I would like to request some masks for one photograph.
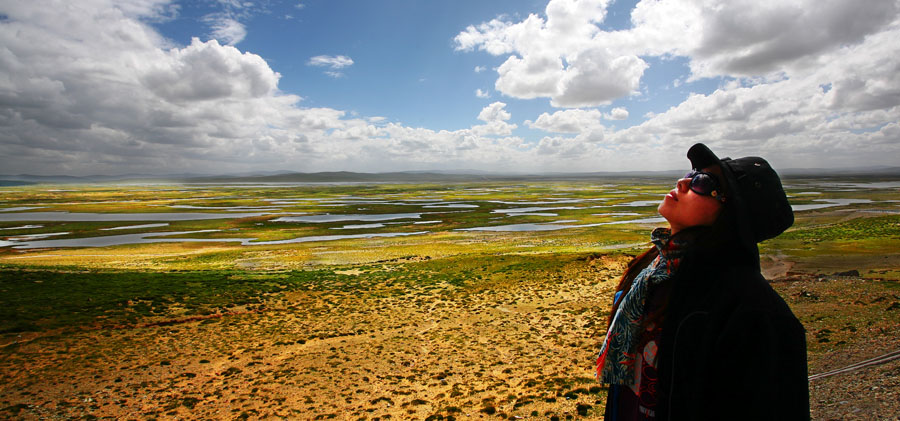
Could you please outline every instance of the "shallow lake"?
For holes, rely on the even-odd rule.
[[[397,214],[323,214],[319,215],[289,216],[276,218],[271,220],[273,222],[296,222],[319,223],[324,223],[346,221],[384,221],[402,219],[421,219],[421,213],[399,213]]]
[[[856,204],[873,203],[873,201],[868,199],[815,199],[814,202],[821,202],[823,203],[807,204],[800,204],[796,205],[792,204],[791,207],[795,212],[819,209]]]
[[[576,197],[571,193],[554,193],[552,185],[515,185],[497,188],[473,188],[446,187],[416,191],[413,187],[398,194],[394,188],[381,195],[364,187],[352,191],[345,189],[327,197],[304,197],[312,194],[300,189],[288,192],[272,192],[286,197],[268,197],[266,192],[247,190],[234,192],[216,191],[217,186],[159,198],[153,193],[144,200],[128,200],[84,201],[85,195],[78,193],[51,199],[6,201],[6,208],[0,208],[0,222],[10,222],[0,237],[0,247],[31,248],[48,247],[96,247],[142,243],[175,242],[227,242],[245,245],[268,245],[427,234],[428,230],[403,233],[378,232],[404,226],[409,230],[423,229],[414,225],[445,224],[454,231],[509,232],[551,231],[621,224],[666,224],[655,210],[662,197],[647,189],[629,190],[623,184],[619,190],[598,187],[566,190],[589,191]],[[859,188],[888,189],[900,187],[900,182],[849,183],[816,181],[797,183],[791,187],[794,212],[845,206],[854,211],[891,212],[889,200],[875,202],[860,193],[846,194],[844,199],[834,188]],[[249,236],[270,237],[255,233],[238,238],[171,238],[177,236],[216,231],[238,230],[237,226],[252,225],[254,230],[297,230],[296,235],[307,236],[275,241],[257,241]],[[100,209],[99,204],[144,202],[145,209],[177,209],[181,212],[115,213],[123,207],[110,206],[111,213],[92,212]],[[76,231],[65,227],[45,228],[40,222],[106,222],[91,230],[89,223],[77,228],[80,238],[52,238],[66,233],[40,231]],[[134,232],[165,230],[171,221],[222,220],[169,229],[198,230],[202,231],[153,232]],[[60,205],[77,206],[56,209],[77,210],[82,204],[91,212],[46,211]],[[255,221],[242,221],[234,225],[231,220],[249,217],[264,217]],[[365,230],[370,232],[341,235],[341,230]],[[578,219],[582,212],[594,212],[588,221]],[[284,185],[264,185],[259,187],[282,188]],[[282,211],[300,206],[299,212]],[[607,222],[593,222],[602,216]],[[291,224],[272,226],[268,222]],[[316,207],[316,213],[310,213],[309,207]],[[824,183],[831,188],[822,189]],[[258,186],[240,185],[245,188]]]
[[[0,213],[0,221],[58,221],[75,222],[104,221],[183,221],[238,218],[253,217],[271,214],[271,212],[233,213],[157,213],[96,213],[80,212],[76,213],[64,212],[20,212],[18,213]]]
[[[534,223],[512,224],[458,229],[458,231],[479,231],[502,232],[550,231],[575,228],[580,228],[593,227],[607,225],[630,224],[653,224],[664,223],[665,219],[661,217],[649,217],[647,218],[587,224],[568,225],[562,222],[574,222],[570,220],[545,223]]]
[[[109,236],[77,238],[71,239],[41,240],[33,240],[23,239],[23,241],[0,240],[0,247],[11,247],[17,249],[74,247],[102,247],[119,245],[168,242],[238,242],[243,246],[264,245],[274,245],[309,242],[369,238],[408,236],[425,234],[429,231],[424,231],[405,233],[373,233],[342,235],[309,236],[277,241],[258,241],[254,238],[212,238],[208,239],[194,238],[165,238],[170,236],[213,232],[220,230],[202,230],[198,231],[165,232],[113,235]]]

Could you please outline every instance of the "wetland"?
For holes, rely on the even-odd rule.
[[[370,184],[42,185],[0,188],[0,377],[0,417],[25,419],[62,418],[344,419],[601,418],[607,390],[594,380],[594,363],[615,285],[629,260],[648,246],[649,230],[664,223],[655,208],[674,182],[670,179],[612,177],[593,180]],[[760,246],[764,273],[806,326],[811,375],[900,349],[900,181],[881,178],[793,178],[783,180],[797,219],[792,229]],[[852,418],[895,419],[900,413],[885,403],[900,398],[900,364],[896,361],[860,373],[818,380],[810,385],[814,419]]]

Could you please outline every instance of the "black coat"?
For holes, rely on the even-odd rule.
[[[659,387],[657,413],[658,420],[809,420],[809,402],[805,331],[782,298],[772,289],[760,273],[758,263],[725,258],[720,254],[716,256],[686,258],[671,279],[667,289],[670,296],[664,322],[658,357]]]

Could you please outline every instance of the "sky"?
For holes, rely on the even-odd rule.
[[[580,172],[688,169],[687,148],[702,141],[721,157],[762,156],[778,168],[846,168],[898,164],[900,141],[900,0],[453,0],[28,0],[0,0],[0,174],[71,175],[172,174],[228,174],[277,171],[485,171],[507,173]]]

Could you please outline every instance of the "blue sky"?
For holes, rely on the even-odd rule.
[[[269,171],[366,171],[475,169],[506,172],[607,171],[684,168],[684,152],[692,143],[705,142],[722,156],[763,155],[779,167],[893,165],[900,143],[899,52],[900,23],[897,0],[815,2],[810,0],[771,3],[676,0],[411,1],[145,0],[0,2],[0,45],[6,45],[0,67],[0,109],[0,161],[5,173],[90,174]]]
[[[526,14],[540,8],[539,3],[520,1],[473,2],[467,3],[407,0],[382,2],[342,1],[273,2],[244,20],[248,35],[237,44],[239,48],[262,56],[282,77],[278,85],[281,90],[303,96],[303,105],[335,108],[369,116],[380,116],[410,125],[452,130],[468,127],[476,120],[470,109],[489,100],[475,98],[475,89],[490,90],[493,82],[489,73],[474,73],[475,66],[496,67],[501,59],[453,51],[453,38],[470,23],[489,19],[501,14]],[[210,37],[201,28],[205,28],[204,16],[221,11],[222,5],[208,2],[183,6],[178,18],[158,26],[160,32],[181,44],[189,44],[192,37]],[[351,57],[353,64],[341,70],[342,77],[331,77],[324,72],[329,69],[307,65],[309,58],[322,55]]]
[[[460,130],[477,123],[476,115],[471,112],[499,99],[506,101],[511,114],[525,116],[555,111],[547,99],[519,100],[506,97],[493,89],[496,68],[506,59],[485,54],[454,51],[454,37],[468,26],[502,16],[515,20],[543,12],[547,1],[385,1],[321,1],[273,1],[247,8],[247,17],[241,20],[248,34],[236,44],[240,49],[260,55],[282,76],[278,86],[281,90],[303,96],[303,105],[335,108],[367,116],[380,116],[403,124],[440,130]],[[623,98],[601,108],[607,110],[620,106],[635,110],[628,118],[615,124],[619,127],[627,127],[643,121],[647,112],[664,110],[683,101],[690,92],[709,93],[716,89],[721,79],[707,79],[673,87],[673,80],[687,77],[689,70],[684,59],[655,59],[643,78],[646,94],[639,98]],[[163,35],[182,45],[189,44],[192,37],[211,38],[207,16],[233,9],[219,2],[181,2],[178,17],[156,26]],[[631,28],[630,13],[637,1],[617,1],[610,5],[607,18],[600,26],[610,30]],[[341,77],[328,76],[325,68],[307,65],[310,58],[323,55],[351,57],[353,64],[340,70]],[[520,125],[514,132],[532,140],[540,140],[541,132]],[[489,94],[488,98],[476,97],[477,88]]]

